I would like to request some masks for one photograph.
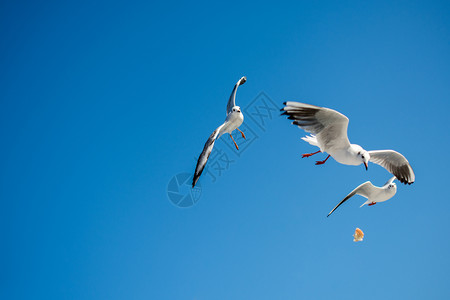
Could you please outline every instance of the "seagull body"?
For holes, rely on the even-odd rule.
[[[367,171],[369,161],[380,165],[397,177],[399,181],[406,184],[412,184],[415,180],[415,176],[413,170],[408,161],[403,155],[393,150],[387,150],[367,151],[357,144],[350,144],[347,134],[349,119],[344,115],[334,110],[322,107],[296,102],[289,101],[284,103],[285,107],[281,109],[283,115],[287,115],[289,120],[293,120],[292,124],[296,125],[312,135],[301,138],[312,145],[319,147],[320,151],[312,153],[305,154],[301,157],[308,157],[321,152],[326,152],[330,155],[323,161],[316,161],[317,165],[324,164],[330,156],[334,158],[339,163],[347,165],[357,165],[364,164]]]
[[[225,120],[224,124],[219,127],[219,138],[222,134],[226,133],[230,134],[236,129],[243,123],[244,117],[238,106],[235,106],[236,110],[228,114]]]
[[[360,195],[368,199],[368,200],[361,205],[361,207],[367,204],[370,206],[375,204],[379,202],[383,202],[388,200],[392,198],[396,194],[397,188],[396,184],[393,181],[397,178],[394,176],[387,182],[381,187],[374,186],[370,181],[368,181],[360,185],[356,188],[343,199],[327,216],[331,215],[339,206],[349,199],[355,195]]]
[[[228,102],[227,107],[227,115],[224,123],[215,130],[210,136],[205,144],[202,152],[198,159],[192,183],[192,187],[194,187],[198,180],[205,166],[213,148],[215,142],[219,137],[225,133],[229,133],[236,147],[239,151],[239,149],[231,134],[236,128],[241,134],[244,139],[245,137],[244,133],[237,128],[243,123],[244,117],[240,109],[240,107],[235,105],[235,101],[236,93],[238,87],[246,82],[246,78],[244,75],[236,84],[233,89]]]

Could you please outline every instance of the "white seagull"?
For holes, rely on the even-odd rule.
[[[397,178],[394,176],[387,182],[381,187],[374,186],[370,181],[368,181],[360,185],[356,188],[343,199],[327,216],[327,217],[331,215],[338,207],[350,198],[355,195],[360,195],[368,199],[367,201],[363,203],[360,207],[364,206],[366,203],[370,206],[375,204],[379,202],[383,202],[388,200],[392,198],[396,194],[397,188],[396,184],[393,181]]]
[[[235,101],[236,93],[238,87],[246,82],[246,78],[244,75],[236,84],[233,89],[227,104],[227,115],[224,123],[220,126],[211,134],[209,138],[205,144],[202,152],[198,160],[193,178],[192,187],[194,187],[198,180],[205,166],[213,148],[215,142],[221,135],[225,133],[229,133],[231,138],[233,141],[237,150],[239,150],[238,146],[234,140],[231,134],[236,128],[245,140],[245,134],[238,128],[243,122],[244,117],[241,111],[240,107],[235,105]]]
[[[284,102],[285,107],[281,109],[283,115],[288,115],[288,119],[293,120],[292,124],[296,125],[312,135],[301,138],[312,145],[319,147],[319,151],[313,153],[303,154],[302,157],[308,157],[321,152],[326,152],[329,154],[325,160],[316,162],[316,165],[324,164],[331,155],[337,162],[347,165],[359,165],[363,163],[367,171],[369,161],[380,165],[396,176],[399,181],[405,184],[412,184],[415,180],[415,174],[407,159],[401,154],[393,150],[387,150],[367,151],[357,144],[350,144],[347,134],[349,119],[344,115],[334,110],[322,107],[301,103],[288,101]]]

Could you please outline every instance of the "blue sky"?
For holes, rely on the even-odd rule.
[[[450,107],[450,4],[445,1],[310,1],[276,2],[180,2],[162,3],[118,1],[47,1],[43,3],[20,1],[0,3],[0,136],[2,140],[0,178],[1,217],[0,299],[440,299],[449,299],[450,233],[448,183],[448,111]],[[305,133],[277,115],[267,119],[262,128],[250,117],[260,96],[281,108],[283,101],[292,100],[333,108],[349,116],[349,139],[369,150],[394,149],[406,156],[416,172],[416,181],[412,186],[398,185],[397,195],[387,202],[359,209],[365,198],[354,197],[327,219],[326,215],[348,192],[367,179],[380,186],[391,177],[382,167],[371,164],[367,173],[363,168],[340,165],[331,159],[323,166],[314,166],[315,158],[301,159],[300,155],[316,149],[300,140]],[[234,162],[214,180],[205,174],[200,178],[201,196],[193,207],[179,208],[168,199],[168,184],[176,174],[194,173],[196,159],[210,133],[224,121],[227,100],[235,82],[245,74],[248,82],[237,90],[237,104],[246,109],[243,127],[256,138],[238,155],[229,148],[230,138],[222,135],[212,155],[220,150]],[[357,226],[366,233],[363,243],[352,243],[352,233]],[[180,193],[191,193],[184,186]]]

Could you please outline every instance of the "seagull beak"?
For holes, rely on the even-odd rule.
[[[365,161],[364,164],[367,172],[368,168],[368,165]]]

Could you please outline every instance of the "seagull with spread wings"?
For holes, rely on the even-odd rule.
[[[370,206],[375,204],[379,202],[383,202],[388,200],[392,198],[396,193],[397,187],[394,181],[397,178],[394,176],[387,182],[381,187],[374,186],[370,181],[368,181],[360,185],[356,188],[350,193],[337,205],[333,209],[327,216],[327,217],[331,215],[339,206],[349,199],[355,195],[360,195],[368,199],[368,200],[361,205],[361,207],[367,204]]]
[[[412,184],[415,180],[415,175],[413,170],[407,159],[401,154],[393,150],[386,150],[366,151],[361,146],[354,144],[350,144],[347,134],[349,119],[344,115],[334,110],[327,108],[296,102],[289,101],[284,103],[285,107],[281,109],[283,115],[287,115],[289,120],[293,120],[292,124],[296,125],[312,135],[301,138],[312,145],[321,148],[317,152],[305,154],[301,157],[309,157],[320,152],[326,152],[329,154],[325,160],[316,162],[316,165],[324,164],[330,156],[334,158],[339,163],[347,165],[359,165],[363,163],[367,171],[369,161],[382,166],[391,173],[396,176],[399,181],[405,184]]]
[[[244,75],[236,84],[233,89],[227,104],[227,115],[224,123],[220,126],[211,134],[209,138],[205,144],[202,152],[197,162],[192,184],[192,187],[194,187],[203,171],[213,148],[215,142],[222,134],[226,133],[230,134],[231,139],[232,139],[237,150],[239,149],[231,134],[236,128],[240,133],[245,140],[245,134],[238,128],[243,122],[244,117],[239,106],[236,106],[235,102],[236,92],[238,87],[246,82],[246,78]]]

